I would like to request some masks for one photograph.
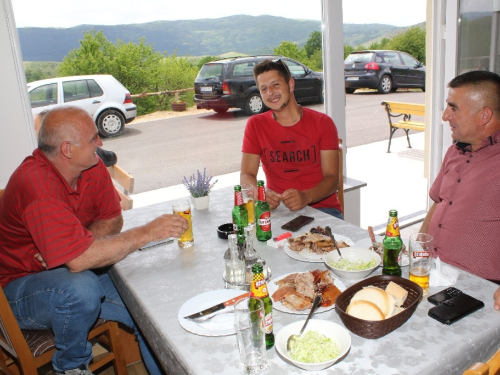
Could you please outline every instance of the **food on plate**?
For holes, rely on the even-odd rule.
[[[372,259],[368,261],[358,260],[352,261],[354,260],[350,260],[343,258],[338,261],[333,261],[328,264],[332,267],[343,270],[348,271],[360,271],[369,269],[375,267],[377,263],[375,259]]]
[[[290,343],[291,347],[287,354],[296,361],[308,363],[315,363],[324,362],[339,356],[341,352],[339,345],[333,340],[316,331],[308,331]]]
[[[322,297],[321,306],[328,307],[333,305],[337,297],[342,292],[334,285],[334,281],[328,270],[323,271],[317,270],[308,272],[291,274],[275,282],[278,288],[273,294],[272,298],[275,303],[280,302],[286,307],[295,311],[302,311],[311,308],[313,300],[316,294],[320,293]]]
[[[364,320],[383,320],[391,317],[404,310],[403,305],[408,295],[408,291],[403,288],[398,284],[391,281],[387,286],[385,290],[374,286],[367,286],[355,293],[351,300],[349,305],[346,310],[347,315],[348,314]]]
[[[288,246],[290,250],[297,251],[308,250],[313,253],[322,254],[327,253],[335,249],[332,239],[326,235],[326,230],[320,226],[313,228],[308,232],[302,234],[298,236],[289,238],[288,241]],[[337,241],[338,248],[342,248],[349,247],[349,245],[343,241]]]

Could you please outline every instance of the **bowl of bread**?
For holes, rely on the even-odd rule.
[[[341,249],[342,259],[337,252],[329,252],[324,258],[324,262],[327,268],[328,268],[339,277],[345,279],[354,280],[363,279],[373,272],[381,263],[381,258],[377,253],[368,249],[352,247],[348,248]]]
[[[331,366],[345,356],[349,350],[351,345],[351,338],[349,332],[339,324],[327,320],[311,319],[308,324],[303,334],[292,344],[289,351],[286,343],[290,336],[299,333],[305,321],[305,320],[297,321],[286,326],[279,331],[276,337],[275,346],[280,357],[286,362],[303,369],[311,371],[317,371],[325,369]]]
[[[337,297],[335,308],[346,328],[356,335],[370,339],[376,339],[384,336],[396,329],[406,322],[414,312],[423,294],[421,287],[409,280],[396,276],[380,275],[368,278],[357,283],[348,288]]]

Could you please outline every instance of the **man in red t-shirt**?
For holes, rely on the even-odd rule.
[[[63,107],[51,111],[47,114],[39,131],[38,147],[13,173],[0,200],[0,282],[19,324],[22,329],[53,329],[57,346],[52,362],[56,374],[90,374],[88,364],[92,358],[92,346],[87,340],[88,332],[98,318],[119,321],[136,330],[135,325],[119,296],[104,267],[112,265],[151,241],[158,241],[170,237],[180,237],[188,228],[186,220],[178,215],[164,215],[143,226],[120,233],[123,223],[119,199],[105,165],[96,153],[96,148],[102,145],[94,121],[84,110],[74,107]],[[142,337],[138,335],[143,359],[151,374],[162,374],[161,370]]]
[[[285,62],[280,60],[265,60],[254,67],[254,76],[264,102],[270,111],[252,117],[248,120],[243,140],[240,182],[255,185],[260,162],[266,176],[266,198],[272,209],[276,208],[281,202],[292,211],[300,210],[308,205],[342,219],[341,206],[336,193],[339,186],[339,172],[338,135],[336,127],[331,118],[324,114],[298,105],[293,94],[295,83]]]

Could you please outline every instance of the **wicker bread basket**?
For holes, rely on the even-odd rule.
[[[422,288],[410,280],[395,276],[380,275],[365,279],[353,285],[340,294],[335,301],[335,308],[346,328],[356,335],[370,339],[376,339],[384,336],[396,329],[408,320],[414,312],[423,294]],[[373,321],[363,320],[352,316],[346,313],[346,311],[351,299],[356,292],[367,286],[373,286],[385,289],[391,280],[408,291],[408,296],[403,306],[405,310],[387,319],[379,321]]]

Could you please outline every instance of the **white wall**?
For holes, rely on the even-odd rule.
[[[27,156],[35,149],[36,141],[32,121],[32,117],[27,94],[26,83],[17,31],[10,0],[0,0],[1,7],[0,24],[0,59],[2,91],[0,90],[0,183],[0,190],[5,187],[11,174],[23,160]]]

